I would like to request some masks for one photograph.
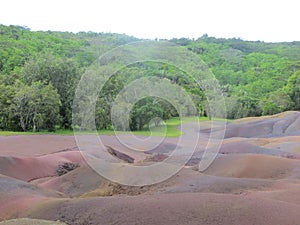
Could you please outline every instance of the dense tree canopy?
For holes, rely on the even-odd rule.
[[[300,70],[296,72],[290,77],[289,78],[287,84],[284,89],[290,97],[292,101],[293,105],[292,108],[296,110],[300,110]]]
[[[139,39],[122,34],[83,32],[78,33],[43,31],[33,32],[26,27],[0,25],[0,130],[53,130],[57,127],[64,128],[72,128],[72,111],[73,99],[76,87],[83,73],[99,56],[120,45],[137,41]],[[230,39],[216,38],[204,35],[196,40],[184,38],[169,40],[197,54],[209,67],[221,85],[226,102],[228,118],[235,118],[273,114],[288,110],[300,110],[300,42],[282,43],[268,43],[257,41],[244,41],[240,39]],[[203,92],[188,75],[173,66],[161,63],[149,62],[139,62],[116,72],[106,84],[97,98],[97,102],[95,110],[95,121],[98,129],[107,129],[112,127],[111,118],[111,107],[117,95],[126,85],[142,76],[164,78],[184,88],[192,98],[197,108],[199,115],[211,115],[210,110],[207,106],[206,96]],[[179,115],[173,106],[162,99],[151,97],[142,99],[134,105],[130,115],[130,128],[134,130],[143,129],[151,122],[158,126],[159,120],[153,119],[158,117],[165,119]]]
[[[42,129],[46,129],[49,131],[53,131],[56,124],[58,124],[60,116],[59,115],[59,108],[61,104],[57,90],[50,84],[44,85],[40,82],[35,82],[28,86],[23,84],[19,84],[19,85],[13,99],[12,106],[12,113],[16,116],[19,124],[24,132],[30,129],[34,131]]]

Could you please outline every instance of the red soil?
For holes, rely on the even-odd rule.
[[[288,112],[278,115],[261,118],[249,118],[237,121],[228,125],[227,139],[225,139],[221,148],[221,152],[211,166],[204,173],[197,172],[197,165],[187,166],[171,178],[159,184],[142,187],[131,187],[113,183],[100,176],[86,164],[81,154],[76,148],[75,138],[71,136],[45,135],[18,136],[0,137],[0,221],[8,219],[27,217],[50,220],[59,220],[71,224],[106,224],[137,224],[141,225],[164,224],[206,224],[213,225],[224,224],[251,225],[255,224],[290,225],[300,224],[300,160],[296,158],[300,152],[300,143],[298,123],[300,115],[296,112]],[[132,151],[122,144],[113,136],[102,136],[104,144],[135,159],[136,166],[150,164],[158,158],[164,159],[176,146],[178,138],[167,138],[164,144],[146,154],[142,151]],[[57,166],[63,162],[79,163],[80,167],[61,176],[56,175]],[[193,159],[197,159],[208,141],[204,133]],[[152,145],[156,141],[154,137]]]

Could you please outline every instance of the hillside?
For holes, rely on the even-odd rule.
[[[28,27],[0,25],[0,130],[32,130],[36,131],[45,130],[54,131],[57,127],[64,128],[72,128],[72,102],[77,84],[84,71],[101,55],[118,46],[125,44],[142,40],[123,34],[85,32],[77,33],[46,31],[32,32]],[[299,88],[300,76],[300,42],[282,43],[268,43],[257,41],[244,41],[240,39],[228,39],[216,38],[205,35],[194,40],[184,38],[169,40],[195,53],[211,70],[222,86],[223,94],[225,96],[228,118],[240,118],[250,116],[270,115],[288,110],[300,110],[300,92]],[[96,125],[98,129],[106,129],[111,127],[110,116],[110,107],[118,92],[127,84],[142,73],[146,76],[152,76],[151,74],[166,78],[181,86],[190,93],[195,103],[199,106],[198,111],[200,115],[208,116],[209,112],[206,108],[204,93],[180,71],[169,65],[158,63],[145,62],[131,65],[118,72],[108,83],[97,101],[96,114]],[[151,98],[138,102],[131,116],[131,129],[143,129],[149,122],[147,112],[151,111],[152,115],[166,119],[179,115],[167,102]],[[143,123],[139,122],[139,117],[146,118]],[[41,102],[47,102],[47,108]]]

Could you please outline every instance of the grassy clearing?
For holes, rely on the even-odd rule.
[[[165,124],[166,128],[162,125],[155,127],[156,126],[151,126],[151,132],[149,129],[140,131],[136,131],[132,132],[133,134],[138,135],[148,136],[152,135],[153,136],[157,136],[176,137],[182,135],[181,131],[176,128],[182,123],[187,122],[194,122],[198,120],[201,121],[208,121],[208,117],[199,117],[201,118],[193,117],[187,117],[182,119],[178,118],[172,118],[166,121]],[[42,132],[22,132],[4,131],[0,131],[0,136],[5,136],[26,135],[46,134],[59,135],[74,135],[74,134],[73,130],[67,130],[59,129],[54,132],[40,131]],[[115,134],[114,130],[100,130],[96,132],[100,135],[115,135]],[[96,134],[93,132],[81,132],[79,133],[86,134]],[[123,133],[125,134],[130,132],[117,132],[119,133]]]
[[[42,134],[59,135],[66,135],[66,136],[70,135],[74,135],[74,131],[73,130],[69,130],[59,129],[54,132],[45,131],[35,132],[24,132],[4,131],[0,131],[0,136],[9,136],[26,135],[38,135]],[[97,132],[102,135],[113,135],[115,134],[113,130],[101,130]],[[88,132],[81,132],[79,133],[86,134],[93,134],[96,132],[92,132],[86,131]]]

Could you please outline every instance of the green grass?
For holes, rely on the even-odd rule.
[[[164,125],[161,125],[156,127],[152,126],[151,131],[149,130],[135,131],[131,132],[136,135],[151,136],[149,135],[157,136],[176,137],[182,135],[181,131],[176,128],[182,123],[180,122],[194,122],[198,120],[201,121],[206,121],[209,119],[206,117],[199,117],[201,118],[193,117],[185,117],[187,118],[182,118],[182,120],[179,119],[181,118],[172,118],[166,121],[165,124],[166,128],[166,132],[165,133]],[[0,136],[4,136],[25,135],[43,134],[62,135],[74,135],[74,134],[73,130],[67,130],[59,129],[54,132],[43,131],[37,132],[22,132],[4,131],[0,131]],[[112,130],[100,130],[96,132],[100,135],[115,135],[115,132]],[[95,132],[78,132],[80,135],[80,133],[85,134],[95,134]],[[120,133],[124,133],[125,134],[129,132],[118,132]]]
[[[27,132],[17,131],[19,132],[11,131],[0,131],[0,136],[8,136],[25,135],[30,135],[45,134],[62,135],[73,135],[73,130],[58,130],[54,132],[43,131],[37,132]]]
[[[26,132],[18,131],[20,132],[10,131],[0,131],[0,136],[8,136],[25,135],[38,135],[42,134],[59,135],[74,135],[74,131],[73,130],[59,129],[54,132],[45,131],[35,132]],[[97,132],[102,135],[113,135],[115,134],[113,130],[101,130]],[[77,133],[88,134],[93,134],[96,132],[92,132],[86,131],[88,132],[79,132]]]

